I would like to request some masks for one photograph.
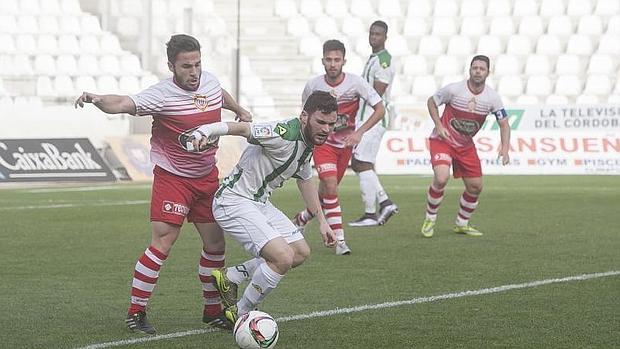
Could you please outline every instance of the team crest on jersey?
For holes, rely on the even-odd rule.
[[[468,136],[472,136],[477,132],[480,127],[479,123],[477,121],[468,119],[460,119],[454,118],[450,120],[451,126],[458,132],[464,135]]]
[[[274,131],[271,125],[253,125],[252,128],[252,133],[253,137],[257,139],[260,138],[264,138],[273,136]]]
[[[337,99],[338,97],[337,91],[335,89],[331,89],[329,92],[331,96]]]
[[[469,112],[474,112],[476,107],[476,101],[475,97],[473,97],[468,101],[467,106]]]
[[[197,94],[193,96],[193,101],[196,108],[202,111],[205,111],[208,107],[209,106],[208,104],[207,97],[204,95],[199,95]]]

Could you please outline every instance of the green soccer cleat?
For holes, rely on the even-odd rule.
[[[469,225],[465,225],[467,226],[455,226],[454,228],[454,232],[458,234],[464,234],[470,236],[481,236],[483,235],[480,231],[473,227]]]
[[[430,219],[425,219],[422,226],[421,231],[422,235],[427,238],[431,238],[433,236],[434,232],[435,221],[434,221]]]
[[[236,304],[231,306],[224,309],[224,315],[228,321],[229,321],[233,324],[233,328],[238,318],[238,310]]]
[[[236,305],[237,301],[237,293],[238,285],[230,281],[226,276],[226,267],[212,270],[213,284],[220,294],[221,299],[224,306],[226,308]]]

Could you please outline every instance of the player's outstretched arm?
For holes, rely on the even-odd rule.
[[[325,246],[330,247],[335,245],[336,241],[334,233],[327,222],[320,205],[317,188],[311,179],[306,180],[298,179],[297,184],[302,197],[307,208],[318,220],[320,232]]]
[[[502,164],[507,165],[510,160],[509,154],[510,144],[510,136],[511,132],[510,125],[507,118],[504,118],[498,121],[500,130],[501,147],[500,147],[498,156],[502,158]]]
[[[249,139],[250,135],[250,124],[246,122],[217,122],[215,123],[205,124],[199,127],[192,133],[191,146],[187,149],[205,149],[209,142],[209,137],[217,137],[225,135],[235,135],[244,137]]]
[[[91,103],[104,112],[109,114],[128,113],[134,115],[136,112],[136,108],[134,102],[129,96],[123,95],[99,95],[86,92],[79,96],[74,103],[75,108],[79,107],[83,108],[85,103]]]
[[[223,108],[234,112],[236,115],[235,119],[239,121],[250,122],[252,121],[252,114],[248,111],[239,105],[235,100],[226,90],[222,89],[223,101]]]

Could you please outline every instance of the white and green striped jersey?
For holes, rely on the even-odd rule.
[[[232,193],[254,201],[266,202],[274,189],[282,186],[285,181],[292,177],[306,180],[312,178],[312,169],[310,161],[313,148],[312,143],[305,141],[301,128],[301,122],[299,118],[286,119],[288,120],[249,124],[251,133],[248,147],[244,150],[238,163],[223,181],[215,196]]]
[[[374,82],[377,81],[387,84],[388,86],[382,97],[387,112],[389,105],[389,101],[391,88],[395,73],[395,71],[392,60],[392,57],[386,49],[384,49],[376,53],[373,53],[369,58],[363,70],[362,77],[367,81],[369,85],[374,87]],[[356,118],[357,122],[361,124],[367,120],[373,112],[374,110],[370,105],[362,102],[358,111],[358,114]],[[384,127],[385,125],[388,118],[387,113],[383,120]]]

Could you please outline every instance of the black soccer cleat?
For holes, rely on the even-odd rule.
[[[147,334],[155,334],[156,330],[149,324],[146,313],[143,311],[136,313],[132,314],[128,314],[127,318],[125,319],[126,325],[127,323],[128,328],[134,332],[141,332]]]
[[[229,331],[233,331],[234,324],[226,316],[224,312],[222,312],[215,316],[211,316],[203,313],[203,322],[212,327],[221,329]]]

